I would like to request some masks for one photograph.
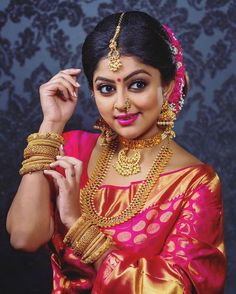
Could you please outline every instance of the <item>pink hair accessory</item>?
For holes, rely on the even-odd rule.
[[[171,110],[177,114],[182,108],[184,104],[184,97],[183,90],[185,83],[185,70],[183,62],[183,56],[181,47],[179,42],[170,28],[165,25],[163,25],[170,38],[170,48],[173,54],[175,60],[176,66],[176,70],[175,85],[171,94],[168,100]]]

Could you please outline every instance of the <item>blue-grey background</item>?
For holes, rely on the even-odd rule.
[[[20,178],[18,173],[27,134],[37,131],[41,118],[38,90],[40,84],[46,81],[60,69],[71,67],[81,67],[81,45],[87,32],[105,15],[116,12],[130,10],[139,10],[147,12],[172,28],[181,41],[184,50],[185,62],[190,78],[190,89],[185,106],[176,125],[177,141],[201,159],[213,165],[222,179],[225,211],[225,238],[228,255],[228,274],[225,294],[236,294],[236,233],[236,204],[235,189],[236,185],[235,168],[235,156],[236,136],[235,131],[236,109],[235,105],[236,81],[235,73],[236,61],[235,51],[236,47],[236,4],[234,0],[146,0],[107,1],[84,0],[64,1],[60,0],[8,1],[0,0],[0,162],[1,166],[0,183],[0,293],[50,293],[51,279],[50,263],[45,248],[34,254],[28,254],[14,251],[10,246],[8,236],[5,230],[5,219],[8,208],[16,191]],[[81,128],[90,130],[97,114],[83,75],[79,78],[82,85],[79,103],[75,114],[67,127],[69,129]]]

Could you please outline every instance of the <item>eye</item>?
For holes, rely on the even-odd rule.
[[[147,83],[141,80],[138,80],[132,83],[131,84],[129,87],[130,89],[134,89],[137,90],[145,88],[145,87],[147,84]]]
[[[103,94],[109,94],[114,91],[114,87],[110,85],[105,85],[104,83],[103,85],[99,85],[97,88],[97,90],[101,92]]]

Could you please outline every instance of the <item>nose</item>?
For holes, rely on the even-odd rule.
[[[114,105],[114,109],[115,109],[121,112],[128,112],[128,109],[129,111],[131,104],[130,106],[130,101],[126,96],[124,92],[117,92],[116,99]]]

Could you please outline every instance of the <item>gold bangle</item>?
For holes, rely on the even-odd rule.
[[[22,164],[23,166],[31,164],[29,165],[33,165],[39,163],[49,163],[49,164],[54,161],[54,158],[42,156],[33,156],[33,157],[26,159],[22,162]]]
[[[64,140],[64,138],[60,135],[56,133],[51,132],[49,133],[34,133],[29,135],[27,139],[28,143],[29,143],[34,140],[41,139],[51,140],[59,142],[61,144],[63,144]]]
[[[24,166],[20,169],[19,174],[22,176],[28,173],[30,173],[43,170],[50,169],[50,165],[48,164],[39,164],[37,165],[25,167]]]
[[[32,145],[31,145],[29,145],[25,148],[24,153],[24,158],[29,158],[33,156],[43,155],[46,156],[55,158],[59,153],[59,149],[51,146]]]
[[[48,140],[41,139],[33,141],[32,141],[27,145],[32,146],[50,146],[55,148],[59,148],[62,144],[59,142]]]
[[[46,161],[50,163],[54,161],[56,159],[52,157],[43,156],[39,155],[33,155],[35,156],[31,156],[30,158],[25,159],[22,161],[22,165],[24,165],[30,163],[34,164],[34,163],[42,161]]]

